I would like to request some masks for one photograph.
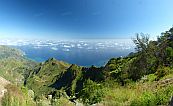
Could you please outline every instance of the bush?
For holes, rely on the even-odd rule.
[[[141,81],[146,82],[144,81],[152,82],[156,80],[157,78],[158,77],[154,74],[148,74],[150,75],[146,75],[141,78]]]
[[[104,94],[103,93],[102,86],[101,85],[96,83],[89,79],[84,83],[84,87],[79,93],[79,97],[83,100],[81,101],[85,104],[89,104],[89,105],[97,103],[101,101],[102,101],[103,96]]]
[[[168,67],[161,67],[157,69],[156,74],[158,80],[166,75],[168,75],[170,72],[170,68]]]
[[[155,81],[157,77],[155,74],[151,74],[147,76],[148,81],[151,82]]]
[[[157,105],[168,105],[168,103],[173,93],[173,86],[169,86],[167,87],[159,90],[155,93],[156,97],[156,101]]]
[[[169,103],[169,101],[171,97],[173,94],[173,86],[167,86],[167,87],[160,89],[153,93],[151,92],[144,92],[140,97],[136,99],[131,102],[131,106],[149,106],[164,105],[168,105]]]
[[[155,95],[151,92],[145,92],[137,99],[132,101],[131,106],[155,106],[156,104],[156,99]]]

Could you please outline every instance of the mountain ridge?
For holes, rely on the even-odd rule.
[[[51,58],[44,62],[36,64],[29,68],[23,68],[24,70],[20,73],[24,73],[24,87],[25,87],[33,92],[33,99],[36,104],[48,104],[53,106],[57,106],[61,103],[75,105],[75,103],[82,103],[85,105],[89,105],[96,104],[105,106],[120,105],[143,106],[150,105],[148,106],[163,105],[169,105],[169,99],[171,98],[173,91],[173,86],[169,83],[164,85],[164,87],[154,87],[151,85],[157,85],[157,83],[164,82],[173,77],[173,28],[167,31],[160,36],[157,41],[151,41],[147,35],[143,34],[137,34],[135,39],[132,40],[136,46],[136,53],[130,53],[128,56],[110,59],[104,66],[99,67],[93,66],[93,65],[89,67],[79,66],[75,64],[71,64]],[[26,64],[22,64],[22,59],[14,58],[21,62],[18,66],[22,66]],[[10,58],[6,63],[11,59]]]

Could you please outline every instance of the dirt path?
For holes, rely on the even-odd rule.
[[[5,88],[6,85],[10,84],[10,82],[0,76],[0,106],[1,106],[1,100],[4,95],[5,91],[6,93],[7,91]]]

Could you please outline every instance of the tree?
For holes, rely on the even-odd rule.
[[[170,65],[172,63],[173,59],[173,48],[171,47],[167,47],[166,50],[166,54],[167,58],[166,59],[167,65]]]
[[[147,46],[148,48],[149,40],[149,36],[142,33],[140,34],[136,34],[136,38],[134,39],[133,40],[133,41],[136,46],[136,48],[134,48],[138,51],[136,52],[146,52]]]
[[[135,39],[133,39],[133,41],[136,46],[136,48],[135,48],[137,52],[136,58],[135,58],[130,67],[128,73],[129,73],[129,77],[134,80],[138,80],[139,79],[144,75],[154,73],[153,69],[154,70],[155,70],[156,62],[155,50],[157,45],[156,46],[156,42],[149,41],[149,36],[146,34],[140,33],[142,34],[137,34]],[[154,68],[154,69],[151,68],[155,67]]]

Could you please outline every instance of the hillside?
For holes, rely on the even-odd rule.
[[[25,75],[23,74],[27,74],[28,71],[37,64],[37,63],[30,60],[25,57],[23,52],[21,50],[13,48],[6,46],[0,46],[0,76],[4,77],[5,78],[10,81],[17,83],[23,83]]]
[[[33,89],[36,94],[36,95],[40,96],[44,93],[45,94],[50,94],[48,93],[53,92],[53,88],[52,90],[49,86],[56,81],[57,77],[60,77],[66,70],[70,65],[67,63],[61,62],[63,61],[58,61],[53,58],[50,59],[42,63],[38,64],[35,68],[30,74],[26,81],[25,82],[26,86],[31,89]]]
[[[21,50],[13,48],[6,46],[4,46],[0,45],[0,105],[5,106],[13,105],[16,104],[12,101],[10,99],[13,99],[14,101],[14,97],[19,99],[20,98],[18,94],[16,93],[20,92],[20,96],[23,98],[28,98],[29,101],[30,99],[30,98],[26,96],[27,97],[23,96],[22,92],[19,91],[20,88],[23,83],[25,76],[27,76],[30,71],[37,63],[33,62],[34,61],[28,60],[25,56],[24,58],[24,54]],[[9,100],[11,101],[6,101]],[[7,99],[8,97],[9,99]]]
[[[1,103],[2,98],[4,95],[4,93],[8,90],[4,88],[9,84],[11,83],[5,79],[1,77],[0,78],[0,105]]]
[[[31,61],[24,57],[21,52],[16,49],[9,48],[2,45],[2,58],[0,59],[1,65],[1,70],[2,70],[0,75],[10,80],[13,84],[7,87],[11,92],[6,94],[3,100],[3,103],[9,103],[9,99],[5,99],[10,97],[17,98],[18,103],[20,103],[19,98],[22,97],[24,98],[21,104],[25,104],[27,106],[33,105],[40,106],[71,106],[81,104],[85,105],[118,106],[148,106],[165,105],[169,105],[170,100],[173,95],[173,38],[173,28],[172,28],[164,33],[155,41],[151,41],[147,35],[143,34],[139,35],[139,34],[132,40],[136,46],[136,53],[131,53],[125,57],[113,58],[109,60],[105,66],[99,67],[92,66],[88,67],[79,66],[74,64],[68,64],[68,63],[51,58],[44,62],[40,63],[36,63]],[[17,87],[14,83],[18,82],[19,81],[21,85]],[[7,50],[10,54],[4,55]],[[30,104],[26,103],[28,99]],[[17,94],[13,91],[18,92]]]
[[[12,58],[18,58],[18,59],[22,58],[24,54],[21,50],[13,48],[6,46],[0,45],[0,59],[10,58],[14,57]]]
[[[110,106],[115,105],[150,105],[168,105],[170,99],[172,95],[173,88],[172,83],[167,83],[163,86],[158,83],[166,81],[173,77],[173,71],[172,67],[173,59],[173,44],[172,40],[173,36],[173,27],[168,31],[167,31],[160,36],[157,41],[150,41],[147,35],[142,34],[140,35],[138,34],[133,40],[136,46],[136,53],[130,53],[129,56],[110,59],[106,65],[102,67],[97,67],[93,66],[89,67],[84,67],[78,66],[74,64],[71,65],[54,59],[50,59],[38,65],[32,72],[26,80],[26,86],[36,92],[37,99],[39,100],[44,97],[51,95],[53,100],[52,104],[54,104],[55,100],[64,97],[69,100],[73,102],[79,101],[85,104],[90,104],[100,103],[100,105]]]

